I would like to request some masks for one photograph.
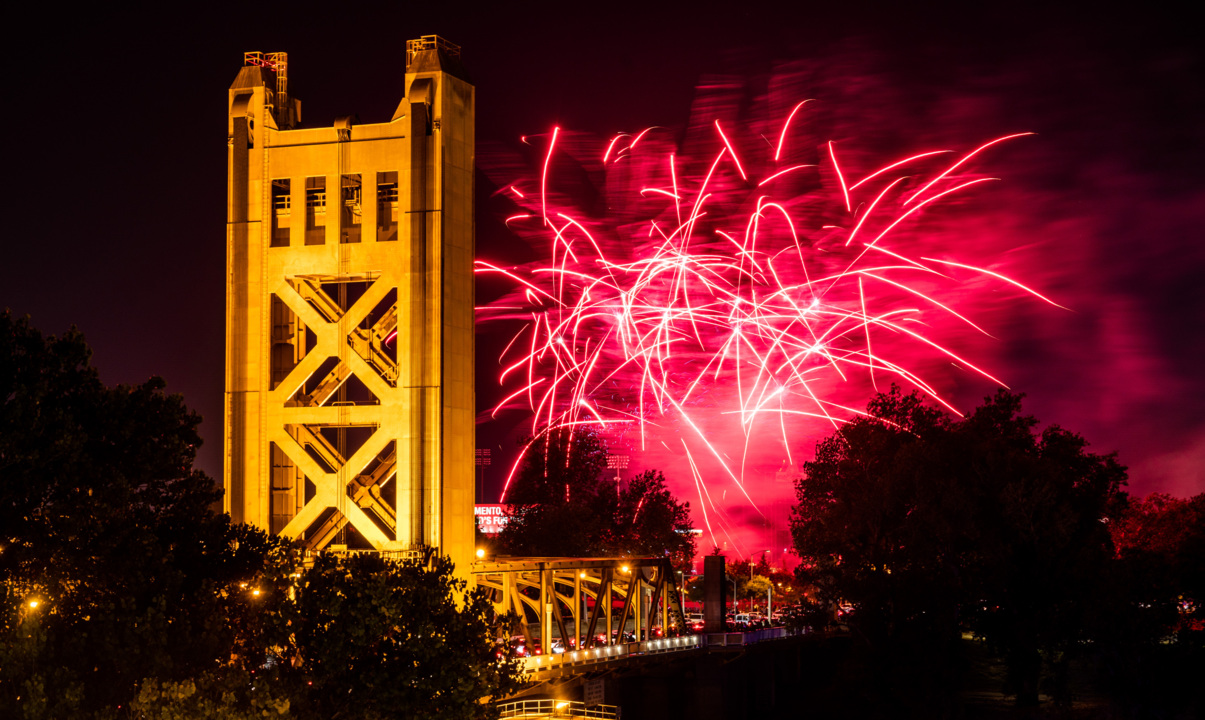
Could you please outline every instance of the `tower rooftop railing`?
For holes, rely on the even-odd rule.
[[[502,718],[547,718],[558,717],[595,718],[601,720],[611,720],[619,717],[616,706],[604,705],[586,706],[583,702],[573,701],[560,701],[553,699],[525,699],[496,704]]]
[[[418,39],[410,40],[407,41],[407,48],[408,60],[413,60],[414,55],[419,52],[429,50],[440,50],[450,57],[455,57],[459,58],[461,53],[461,47],[437,35],[425,35]]]

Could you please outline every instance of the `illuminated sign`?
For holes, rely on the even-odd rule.
[[[475,509],[476,523],[483,533],[490,535],[499,533],[505,525],[508,519],[505,513],[506,506],[502,504],[476,504]]]

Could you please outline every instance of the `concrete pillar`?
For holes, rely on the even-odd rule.
[[[727,585],[725,568],[726,557],[718,555],[709,555],[704,558],[704,632],[713,633],[724,632],[726,628],[725,621],[725,607]]]

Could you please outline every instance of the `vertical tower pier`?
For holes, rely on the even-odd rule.
[[[435,35],[408,42],[402,97],[390,122],[363,124],[348,116],[327,127],[300,127],[301,103],[289,94],[286,53],[249,53],[228,94],[228,191],[224,453],[225,509],[233,518],[300,541],[309,549],[371,549],[399,556],[435,548],[453,558],[459,574],[466,575],[473,558],[474,519],[473,253],[474,90],[460,62],[460,48]]]

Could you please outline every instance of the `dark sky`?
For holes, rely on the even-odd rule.
[[[336,116],[357,113],[363,122],[387,121],[402,92],[405,40],[436,32],[459,44],[477,89],[479,155],[555,125],[601,135],[655,125],[683,126],[699,81],[717,74],[764,75],[791,63],[808,67],[820,99],[842,108],[837,135],[910,150],[939,140],[965,144],[1021,129],[1039,133],[991,168],[1010,184],[1008,228],[1027,257],[1025,278],[1075,310],[1054,319],[1027,307],[1000,324],[993,368],[1014,388],[1029,393],[1028,411],[1085,435],[1098,452],[1118,450],[1136,491],[1189,495],[1205,491],[1205,340],[1203,335],[1205,78],[1200,40],[1191,23],[1164,7],[1107,11],[1103,4],[1051,10],[1017,4],[876,5],[793,3],[787,11],[771,3],[724,3],[669,6],[498,3],[481,12],[466,3],[312,4],[204,4],[170,16],[162,6],[73,10],[42,3],[23,26],[9,25],[3,53],[10,80],[5,125],[9,158],[4,205],[9,222],[0,259],[0,305],[30,316],[43,332],[59,333],[74,323],[86,334],[106,382],[139,382],[158,374],[205,418],[200,466],[220,476],[223,357],[226,91],[248,50],[289,52],[290,94],[303,99],[304,125],[328,125]],[[498,253],[507,240],[484,180],[477,237],[481,252]]]

